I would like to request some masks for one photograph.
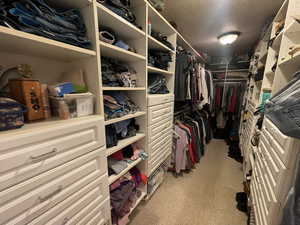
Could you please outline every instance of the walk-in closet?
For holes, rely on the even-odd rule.
[[[177,1],[173,0],[0,0],[0,225],[300,225],[300,0],[245,0],[198,0]]]

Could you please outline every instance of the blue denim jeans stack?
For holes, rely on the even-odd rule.
[[[0,0],[0,25],[23,31],[29,33],[41,36],[66,43],[85,48],[89,48],[91,43],[86,34],[86,29],[83,18],[80,13],[79,9],[73,9],[63,10],[52,7],[43,0]]]

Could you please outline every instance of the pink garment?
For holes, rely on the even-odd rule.
[[[186,158],[185,156],[186,152],[187,147],[188,149],[188,144],[189,144],[187,136],[184,130],[182,130],[179,126],[175,125],[175,131],[180,137],[176,142],[175,161],[175,167],[176,173],[178,173],[183,169],[181,168],[186,168]]]
[[[126,225],[130,222],[129,217],[130,212],[129,214],[128,212],[128,214],[124,216],[120,219],[118,221],[118,225]]]

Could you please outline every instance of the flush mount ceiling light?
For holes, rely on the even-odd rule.
[[[223,34],[218,37],[219,42],[223,45],[229,45],[235,42],[240,35],[240,32],[233,31],[235,32],[228,32]]]

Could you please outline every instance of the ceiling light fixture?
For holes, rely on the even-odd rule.
[[[233,32],[228,32],[223,34],[218,37],[219,42],[223,45],[229,45],[233,43],[237,40],[240,35],[240,32],[235,31]]]

